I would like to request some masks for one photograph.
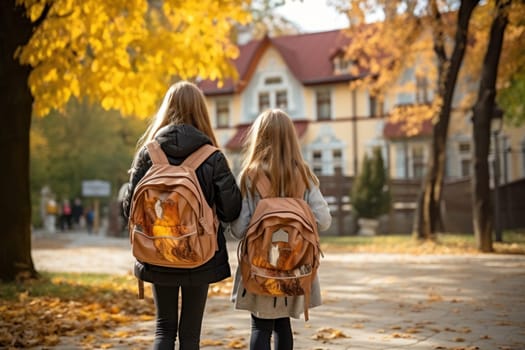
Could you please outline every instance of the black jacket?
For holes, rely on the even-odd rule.
[[[218,250],[213,258],[202,266],[190,269],[161,267],[136,261],[134,271],[136,276],[145,281],[157,284],[172,285],[199,285],[217,282],[231,276],[226,243],[222,226],[219,225],[218,236]],[[215,152],[195,171],[207,202],[210,206],[214,205],[219,219],[223,222],[231,222],[237,218],[241,209],[241,194],[234,177],[223,154],[219,152]],[[205,144],[211,144],[210,140],[206,135],[190,125],[169,125],[160,130],[156,138],[171,164],[176,165],[181,164],[186,157]],[[151,166],[152,162],[145,146],[139,154],[135,167],[131,170],[129,187],[123,202],[124,215],[128,218],[130,209],[131,198],[137,184]]]

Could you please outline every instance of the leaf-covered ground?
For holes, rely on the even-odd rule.
[[[82,335],[84,345],[88,348],[107,348],[112,346],[103,342],[111,338],[127,338],[133,336],[133,332],[113,331],[124,325],[142,321],[152,320],[154,316],[154,308],[150,290],[146,288],[146,298],[138,301],[136,279],[131,276],[116,276],[96,274],[58,274],[43,274],[42,279],[9,284],[0,284],[0,348],[26,348],[36,346],[53,346],[59,343],[61,337]],[[229,293],[229,280],[210,288],[210,296]]]
[[[86,335],[85,340],[87,344],[96,340],[93,334],[97,334],[104,338],[113,338],[112,330],[120,325],[143,320],[152,320],[154,312],[150,295],[143,302],[136,299],[135,278],[88,274],[44,274],[41,279],[21,283],[5,284],[0,285],[0,347],[22,348],[36,346],[52,346],[58,344],[62,336]]]
[[[475,237],[471,234],[442,234],[438,235],[436,241],[419,241],[415,240],[409,235],[388,235],[366,236],[321,236],[322,249],[334,252],[392,253],[411,254],[417,255],[434,254],[480,254],[476,247]],[[525,254],[525,232],[505,232],[503,236],[503,242],[493,242],[494,253],[501,254]]]
[[[317,349],[338,349],[364,339],[369,343],[400,346],[435,338],[435,349],[474,349],[477,343],[503,344],[496,335],[504,330],[511,331],[524,324],[508,318],[522,308],[523,299],[513,295],[523,284],[519,279],[522,261],[506,258],[500,262],[496,255],[483,257],[475,253],[473,237],[458,235],[443,236],[437,243],[416,243],[406,236],[388,236],[370,237],[323,237],[322,244],[326,256],[322,265],[323,296],[324,307],[314,310],[312,321],[293,328],[297,338],[318,344]],[[150,288],[146,288],[146,300],[138,300],[136,279],[129,275],[117,275],[86,273],[43,273],[41,279],[16,283],[0,284],[0,349],[32,348],[41,349],[58,347],[65,350],[72,343],[72,348],[93,349],[115,348],[124,349],[150,349],[153,332],[154,307]],[[244,313],[234,312],[228,298],[231,288],[231,279],[211,286],[207,314],[207,328],[203,330],[200,347],[212,349],[247,349],[249,341],[249,319]],[[347,260],[334,260],[335,251],[353,252],[402,253],[408,255],[389,258],[384,256],[378,260],[369,255]],[[522,254],[524,242],[522,235],[507,235],[506,243],[495,245],[496,251]],[[36,243],[39,248],[49,249],[58,257],[58,249],[68,249],[56,240]],[[493,325],[485,331],[475,330],[472,317]],[[428,254],[464,254],[457,258],[441,258],[423,257]],[[496,284],[500,290],[497,298],[483,293]],[[458,326],[452,326],[450,322],[460,316],[464,318]],[[495,320],[483,320],[486,314],[496,314]],[[447,263],[448,259],[455,259],[462,264]],[[81,254],[81,250],[74,248],[70,254]],[[429,320],[436,311],[441,318]],[[407,259],[414,263],[405,265]],[[497,328],[501,330],[496,333],[491,330]],[[505,299],[514,301],[509,305]],[[506,278],[512,272],[514,277]]]

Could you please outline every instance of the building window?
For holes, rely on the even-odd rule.
[[[270,108],[270,94],[267,92],[263,92],[259,93],[258,101],[259,107],[259,112],[265,111],[266,110]]]
[[[468,142],[463,142],[459,143],[458,147],[460,154],[465,155],[470,155],[470,143]]]
[[[471,174],[471,146],[470,142],[460,142],[458,145],[458,149],[460,164],[460,174],[458,174],[462,177],[469,177]]]
[[[266,78],[264,82],[266,86],[267,85],[282,84],[282,78],[278,76],[276,77],[270,77]]]
[[[229,101],[227,100],[220,99],[216,101],[216,126],[219,128],[229,127],[230,110],[229,105]]]
[[[277,108],[279,108],[285,110],[288,108],[287,92],[286,90],[276,91],[276,104]]]
[[[279,108],[288,112],[292,109],[293,111],[294,105],[293,100],[290,100],[290,88],[287,76],[286,74],[273,73],[270,75],[263,75],[259,80],[255,91],[254,98],[257,102],[252,108],[254,114],[259,113],[272,108]]]
[[[312,166],[313,170],[316,175],[321,175],[322,173],[322,151],[318,150],[312,152]]]
[[[328,146],[328,148],[317,149],[311,150],[311,165],[312,169],[316,175],[332,175],[338,172],[343,173],[344,168],[343,163],[343,150],[340,148],[331,148],[335,146]]]
[[[339,168],[343,174],[346,169],[345,155],[346,144],[337,138],[330,122],[325,124],[321,125],[317,137],[305,147],[305,158],[309,163],[316,175],[334,175]]]
[[[427,103],[429,102],[428,89],[428,80],[426,77],[422,76],[417,76],[416,79],[416,102],[422,104]]]
[[[369,103],[370,117],[375,117],[377,114],[377,98],[373,96],[369,96]]]
[[[382,99],[376,96],[370,95],[369,96],[369,107],[370,117],[379,117],[383,115],[383,112]]]
[[[342,150],[340,149],[334,149],[332,152],[332,162],[334,169],[334,171],[335,173],[340,172],[342,173],[343,169],[343,163]]]
[[[317,120],[331,120],[331,96],[329,90],[317,90],[316,93],[316,106]]]
[[[461,162],[461,169],[460,167],[461,174],[459,174],[463,177],[469,177],[471,174],[471,160],[469,159],[462,159]]]
[[[424,147],[420,145],[412,147],[412,152],[411,156],[412,162],[412,174],[413,178],[419,178],[423,177],[425,170],[425,162]]]
[[[334,73],[337,74],[349,74],[353,63],[352,60],[346,59],[343,54],[338,54],[333,60]]]

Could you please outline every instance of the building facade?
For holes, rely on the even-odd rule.
[[[432,126],[430,122],[425,122],[419,132],[408,137],[400,124],[389,121],[388,116],[394,108],[408,104],[428,103],[432,98],[431,83],[417,81],[411,69],[407,69],[400,79],[413,79],[416,87],[413,93],[391,91],[386,93],[380,106],[378,100],[364,87],[350,89],[350,82],[362,78],[360,71],[355,75],[349,74],[352,61],[345,59],[344,48],[352,42],[340,30],[326,32],[294,35],[254,40],[240,46],[240,55],[234,62],[239,74],[238,80],[226,80],[222,86],[213,81],[200,81],[199,85],[204,92],[218,139],[232,163],[232,170],[237,173],[240,169],[242,140],[249,126],[259,113],[269,108],[280,108],[286,111],[294,121],[300,140],[304,157],[318,175],[333,175],[340,169],[344,175],[356,175],[365,154],[375,147],[381,147],[391,179],[417,179],[424,175],[429,157]],[[447,149],[447,162],[446,175],[448,179],[468,178],[472,173],[472,127],[469,111],[454,109],[451,119]],[[498,137],[502,183],[525,177],[525,127],[517,128],[503,125]]]

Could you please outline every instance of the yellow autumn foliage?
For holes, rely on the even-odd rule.
[[[37,116],[45,115],[53,109],[61,109],[71,97],[86,97],[91,102],[100,102],[105,109],[115,109],[126,115],[145,117],[151,115],[168,86],[177,79],[211,78],[221,81],[237,74],[230,61],[238,56],[238,49],[231,40],[231,30],[236,23],[245,23],[250,20],[248,1],[240,0],[167,0],[163,1],[129,0],[100,1],[96,0],[18,0],[17,4],[25,6],[29,19],[36,21],[45,16],[28,43],[17,51],[20,62],[32,66],[29,83],[34,99],[33,111]]]
[[[437,91],[439,75],[434,44],[436,36],[442,31],[444,38],[445,53],[450,60],[457,22],[457,9],[446,2],[435,2],[442,22],[434,20],[430,6],[431,2],[398,0],[387,1],[383,0],[370,1],[364,0],[332,0],[336,7],[348,14],[351,25],[347,32],[352,41],[346,52],[346,57],[350,60],[356,60],[351,72],[368,71],[369,75],[352,83],[351,88],[365,87],[380,99],[385,99],[387,94],[416,94],[415,79],[424,78],[428,83],[429,91]],[[475,9],[469,24],[468,44],[455,91],[454,108],[465,110],[471,109],[477,94],[477,89],[490,28],[494,14],[495,0],[480,3]],[[522,53],[525,42],[525,27],[522,22],[525,15],[525,3],[516,1],[509,8],[509,24],[506,29],[498,74],[498,89],[505,87],[516,71],[525,64],[525,57]],[[408,136],[417,134],[424,122],[436,117],[443,102],[430,99],[432,105],[410,106],[394,109],[391,114],[392,122],[402,122],[404,131]],[[368,16],[372,13],[382,13],[383,17],[380,22],[366,23]]]

